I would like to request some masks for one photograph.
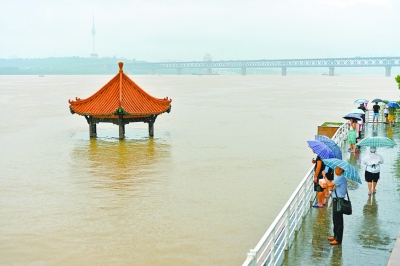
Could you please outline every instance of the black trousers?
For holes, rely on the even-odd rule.
[[[344,226],[343,217],[343,213],[341,212],[337,212],[337,199],[333,198],[333,206],[332,210],[333,218],[333,227],[334,237],[338,243],[342,243],[343,234]]]

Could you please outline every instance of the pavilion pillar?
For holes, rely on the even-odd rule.
[[[245,76],[246,74],[246,68],[242,67],[244,68],[241,68],[241,75]]]
[[[122,140],[124,139],[125,127],[124,121],[123,119],[123,115],[121,114],[119,114],[118,124],[119,126],[119,139]]]
[[[330,67],[329,70],[329,76],[334,76],[334,67]]]
[[[286,76],[287,74],[287,68],[285,67],[280,68],[282,69],[282,76]]]
[[[150,137],[154,137],[154,122],[152,121],[148,123],[149,135]]]
[[[150,137],[154,137],[154,124],[156,119],[158,115],[152,115],[152,117],[151,115],[147,121],[148,125],[149,135]]]
[[[211,68],[207,68],[207,75],[211,75],[212,73],[212,69]]]
[[[90,137],[91,138],[97,138],[97,136],[96,123],[92,123],[89,125]]]
[[[181,68],[177,68],[177,75],[181,75]]]
[[[389,76],[387,77],[391,76],[391,68],[389,65],[387,68],[386,66],[386,71],[385,76]]]
[[[89,132],[90,138],[96,138],[97,136],[96,123],[93,122],[93,118],[91,116],[87,118],[89,126]]]

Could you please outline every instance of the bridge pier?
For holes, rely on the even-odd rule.
[[[246,68],[241,68],[241,75],[246,75]]]
[[[334,67],[330,67],[329,70],[329,76],[334,76]]]
[[[177,75],[181,75],[181,68],[177,68]]]
[[[387,68],[386,66],[386,71],[385,76],[389,76],[387,77],[391,76],[391,68],[389,65]]]
[[[155,75],[155,69],[151,69],[150,71],[150,75]]]
[[[282,67],[282,76],[286,76],[287,74],[287,68],[286,67]]]
[[[211,68],[207,68],[207,75],[211,75],[212,73],[212,69]]]

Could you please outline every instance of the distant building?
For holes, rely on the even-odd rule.
[[[210,53],[206,53],[204,57],[203,56],[203,61],[212,61],[212,57],[211,57]]]

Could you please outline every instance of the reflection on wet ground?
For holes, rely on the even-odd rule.
[[[367,184],[364,180],[364,168],[362,159],[369,150],[362,147],[359,152],[354,155],[347,152],[347,144],[342,147],[344,160],[354,165],[359,171],[360,176],[363,181],[361,185],[349,181],[349,192],[353,207],[353,214],[349,216],[344,215],[344,236],[342,245],[331,246],[327,239],[332,233],[332,224],[331,199],[327,197],[328,203],[324,209],[312,209],[304,219],[302,226],[290,248],[285,254],[285,259],[281,265],[386,265],[388,261],[400,227],[399,215],[400,211],[399,201],[400,177],[399,165],[400,141],[400,127],[391,128],[382,123],[378,125],[368,125],[365,132],[365,136],[387,136],[393,138],[398,145],[393,148],[378,148],[376,152],[383,157],[385,163],[381,165],[381,173],[377,188],[377,193],[368,196]]]

